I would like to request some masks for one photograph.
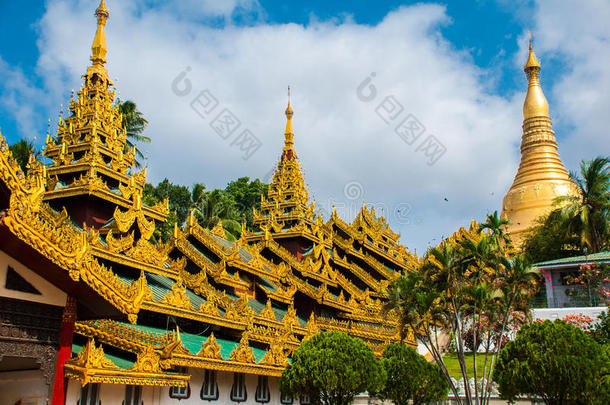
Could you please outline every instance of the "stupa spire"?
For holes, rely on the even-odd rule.
[[[288,102],[287,107],[285,111],[285,114],[287,119],[285,133],[285,141],[286,145],[292,145],[293,143],[293,137],[294,135],[292,127],[292,121],[293,111],[291,107],[290,96],[290,86],[288,86]]]
[[[529,53],[527,61],[524,67],[524,71],[528,80],[528,87],[526,96],[523,107],[523,115],[525,119],[538,116],[549,117],[549,108],[548,103],[543,93],[539,80],[539,75],[541,66],[535,55],[532,45],[532,36],[530,33],[529,44]]]
[[[285,111],[286,118],[285,139],[285,145],[283,149],[282,159],[286,158],[291,159],[297,156],[293,146],[294,144],[294,135],[292,125],[293,109],[292,111],[290,97],[291,95],[290,90],[290,86],[288,86],[288,102],[287,107]]]
[[[559,156],[557,143],[554,134],[549,116],[549,106],[540,86],[539,75],[541,66],[533,51],[531,35],[530,35],[528,56],[524,69],[528,81],[528,85],[523,107],[523,130],[521,142],[521,160],[512,185],[503,200],[502,215],[510,221],[508,231],[518,244],[523,241],[523,236],[528,229],[536,224],[536,219],[552,210],[555,206],[555,201],[557,197],[565,195],[575,195],[576,189]]]
[[[105,4],[105,0],[101,0],[99,7],[96,10],[94,15],[97,17],[97,27],[94,39],[91,47],[92,53],[90,60],[92,61],[92,65],[87,70],[87,76],[91,77],[95,73],[108,80],[108,73],[105,67],[107,50],[105,27],[107,20],[109,17],[109,12]]]

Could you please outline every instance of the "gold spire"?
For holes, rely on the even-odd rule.
[[[535,68],[535,67],[539,68],[541,67],[539,62],[536,57],[532,47],[532,41],[533,35],[529,33],[529,52],[528,59],[525,65],[524,64],[524,69],[527,73],[528,68]]]
[[[524,71],[526,74],[528,81],[528,87],[526,96],[523,107],[523,113],[524,119],[539,116],[549,117],[549,107],[546,99],[540,86],[539,80],[540,64],[537,59],[532,48],[532,37],[530,33],[529,44],[529,52],[528,59],[524,67]]]
[[[528,88],[523,107],[523,131],[521,143],[521,161],[512,185],[503,200],[502,215],[510,221],[508,231],[516,243],[520,244],[526,231],[535,224],[536,219],[545,214],[555,207],[554,203],[557,196],[570,195],[577,195],[576,188],[559,157],[558,148],[549,116],[549,106],[540,86],[539,79],[540,65],[533,51],[530,35],[529,54],[524,69],[528,79]]]
[[[292,122],[291,122],[293,114],[293,111],[291,107],[290,100],[290,86],[288,86],[288,103],[287,107],[285,111],[285,114],[287,118],[285,133],[286,139],[285,141],[286,145],[292,145],[293,143],[293,137],[294,135],[292,127]]]
[[[282,160],[286,158],[291,159],[297,156],[293,146],[294,144],[294,135],[292,127],[292,123],[293,111],[291,107],[290,98],[290,88],[288,85],[288,104],[285,113],[287,119],[285,133],[285,146],[283,149]]]
[[[108,80],[108,73],[105,67],[107,50],[105,28],[106,22],[109,17],[109,12],[105,4],[105,0],[101,0],[99,7],[95,10],[95,15],[97,18],[97,28],[93,43],[91,47],[92,52],[91,61],[93,62],[92,66],[87,69],[87,76],[91,77],[95,73],[102,76],[104,79]]]

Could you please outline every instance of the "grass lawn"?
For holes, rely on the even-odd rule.
[[[444,355],[443,359],[451,376],[459,380],[462,376],[457,354],[453,353],[448,353]],[[484,353],[477,353],[477,377],[481,378],[482,376],[485,358]],[[464,355],[466,363],[468,374],[470,378],[474,377],[473,370],[473,355],[470,353]],[[491,356],[489,356],[488,361],[488,369],[490,364]]]

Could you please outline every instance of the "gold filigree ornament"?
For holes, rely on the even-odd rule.
[[[154,350],[153,346],[149,344],[137,355],[137,359],[132,369],[133,371],[151,373],[158,373],[162,372],[160,364],[160,355]]]
[[[270,346],[270,347],[261,361],[260,364],[284,367],[288,365],[288,355],[285,348],[285,342],[279,334],[276,335]]]
[[[121,369],[106,357],[102,347],[96,347],[94,339],[92,337],[78,354],[76,358],[68,360],[65,365],[66,374],[74,378],[80,379],[82,387],[84,386],[90,381],[91,377],[97,374],[101,370],[112,371]]]
[[[179,278],[174,284],[171,291],[167,293],[160,303],[173,307],[184,309],[190,311],[194,311],[191,300],[186,293],[186,289],[183,284],[181,279]]]
[[[202,345],[202,347],[196,356],[202,357],[204,358],[222,360],[221,351],[220,352],[221,347],[217,342],[213,332],[212,332],[206,341]]]
[[[257,362],[252,349],[249,345],[249,341],[248,332],[243,332],[240,341],[239,345],[235,347],[230,356],[230,360],[236,361],[242,363],[253,363]]]
[[[106,236],[105,240],[108,246],[108,251],[115,253],[122,252],[132,247],[133,247],[134,239],[133,232],[131,232],[126,236],[118,238],[115,238],[111,229]]]
[[[208,300],[203,302],[199,310],[199,312],[203,313],[207,315],[216,316],[220,316],[220,313],[214,297],[211,297],[210,293]],[[210,297],[213,298],[211,300]]]
[[[130,322],[135,323],[137,318],[133,320],[133,317],[137,317],[137,313],[138,313],[141,306],[144,301],[154,301],[154,296],[147,284],[147,280],[144,271],[141,272],[139,279],[131,283],[127,290],[127,297],[131,302],[130,315]]]
[[[261,311],[260,316],[264,318],[269,319],[273,321],[276,321],[276,317],[275,313],[272,308],[271,302],[268,298],[265,308]]]

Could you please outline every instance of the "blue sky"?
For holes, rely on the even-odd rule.
[[[264,178],[278,159],[282,144],[286,86],[292,85],[296,146],[311,195],[324,213],[336,202],[347,221],[355,215],[363,200],[382,209],[393,229],[401,233],[403,243],[420,251],[459,227],[501,208],[501,199],[511,183],[519,161],[522,101],[527,87],[522,68],[526,55],[528,30],[535,34],[535,50],[542,63],[542,86],[548,101],[562,159],[569,169],[575,169],[581,160],[608,153],[607,112],[610,108],[610,4],[605,0],[459,1],[445,2],[363,1],[171,0],[106,0],[111,15],[107,25],[109,70],[123,99],[134,99],[149,121],[147,133],[154,141],[146,147],[149,180],[156,183],[165,177],[182,184],[205,183],[209,188],[224,187],[228,181],[243,176]],[[71,89],[76,89],[89,62],[90,46],[95,30],[94,12],[99,0],[31,0],[25,8],[20,2],[0,2],[0,130],[11,144],[23,136],[42,144],[50,117],[53,132],[61,104],[66,105]],[[188,101],[171,92],[171,82],[187,66],[191,68],[190,78],[197,91],[207,89],[261,141],[262,147],[250,158],[244,160],[233,144],[215,135],[209,124],[194,113]],[[355,90],[372,71],[376,73],[374,83],[381,96],[392,96],[446,146],[447,152],[435,165],[428,165],[417,149],[406,144],[380,118],[375,105],[357,99]],[[346,189],[357,183],[360,197],[352,199]]]
[[[528,10],[534,5],[523,3],[518,14],[511,12],[509,5],[499,2],[481,0],[469,2],[429,2],[445,5],[450,19],[441,29],[443,36],[457,49],[466,52],[476,65],[490,69],[494,86],[489,90],[501,93],[511,93],[524,86],[519,67],[513,63],[514,54],[518,51],[517,36],[532,23]],[[232,24],[283,24],[292,23],[307,25],[314,19],[325,21],[352,19],[358,24],[376,25],[390,12],[402,6],[422,3],[395,0],[365,1],[322,1],[290,2],[266,0],[260,2],[263,12],[255,21],[237,10],[234,14]],[[39,31],[38,23],[45,11],[47,1],[31,0],[26,8],[20,2],[0,2],[0,36],[11,39],[0,42],[0,55],[8,64],[21,68],[35,84],[41,84],[34,69],[40,54],[38,47]],[[0,128],[3,134],[11,142],[21,137],[13,117],[7,113],[0,115]],[[561,63],[545,64],[546,81],[550,84],[554,71],[561,69]],[[208,19],[200,21],[202,26],[224,24],[223,18]]]

